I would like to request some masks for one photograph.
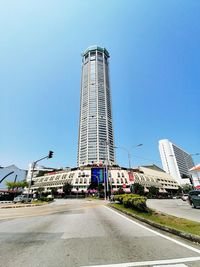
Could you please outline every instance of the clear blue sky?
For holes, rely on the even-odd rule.
[[[96,44],[105,46],[110,53],[110,68],[115,144],[119,146],[124,146],[128,148],[142,142],[143,146],[132,151],[132,164],[137,165],[153,163],[160,164],[160,160],[158,148],[158,140],[166,137],[190,153],[200,152],[200,111],[199,107],[200,85],[200,20],[199,16],[200,0],[108,0],[72,0],[13,1],[1,0],[0,5],[0,120],[1,124],[0,139],[0,165],[5,166],[15,164],[21,168],[27,168],[29,163],[47,154],[50,149],[56,153],[53,159],[44,161],[43,165],[55,167],[66,166],[76,166],[80,94],[81,60],[81,52],[91,45]],[[128,162],[126,151],[117,150],[117,161],[120,165],[127,166]],[[199,162],[200,158],[196,157],[194,161]]]

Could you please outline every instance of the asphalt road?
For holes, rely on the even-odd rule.
[[[179,217],[184,218],[195,221],[200,222],[200,208],[196,209],[192,208],[188,201],[184,201],[181,199],[148,199],[147,202],[148,207],[165,213]]]
[[[180,267],[191,266],[196,267],[200,266],[200,246],[165,233],[159,232],[137,221],[135,221],[105,206],[104,202],[98,201],[74,200],[59,200],[52,204],[41,207],[9,209],[0,209],[0,266],[5,267],[21,266],[25,267],[35,267],[39,266],[43,267],[86,266],[116,267],[145,266],[163,267],[170,266]]]

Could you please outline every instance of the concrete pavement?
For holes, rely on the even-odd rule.
[[[184,201],[181,199],[148,199],[147,201],[147,205],[148,207],[162,212],[168,214],[172,215],[177,217],[184,218],[195,221],[200,222],[200,209],[196,209],[192,208],[188,201]]]
[[[14,209],[14,214],[9,210],[0,210],[0,243],[0,266],[8,267],[19,266],[31,266],[56,267],[67,266],[71,267],[76,266],[108,266],[112,267],[117,266],[125,267],[130,266],[173,266],[180,267],[191,266],[195,267],[200,266],[200,247],[179,238],[163,233],[158,232],[111,209],[104,206],[104,202],[98,201],[76,200],[61,200],[46,206],[30,208]]]

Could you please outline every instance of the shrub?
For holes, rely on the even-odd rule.
[[[53,198],[49,198],[42,196],[37,199],[41,201],[48,202],[53,201]]]
[[[122,203],[123,205],[123,199],[126,195],[127,194],[124,194],[120,195],[114,195],[114,201],[119,201],[121,205]]]
[[[146,198],[144,197],[139,197],[135,198],[132,198],[131,200],[132,208],[134,208],[140,211],[148,211],[146,204]]]
[[[146,205],[146,197],[140,196],[136,194],[125,194],[121,195],[115,195],[114,198],[115,201],[119,201],[119,203],[124,205],[124,207],[134,209],[141,211],[148,211],[148,209]]]

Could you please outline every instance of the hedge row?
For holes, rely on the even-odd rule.
[[[53,198],[50,198],[42,196],[38,198],[38,200],[48,202],[53,201]]]
[[[129,208],[135,209],[140,211],[144,211],[147,212],[148,210],[147,205],[146,207],[146,202],[147,198],[136,194],[124,194],[122,195],[116,195],[114,196],[114,200],[119,202],[119,203],[124,205],[124,207]]]

